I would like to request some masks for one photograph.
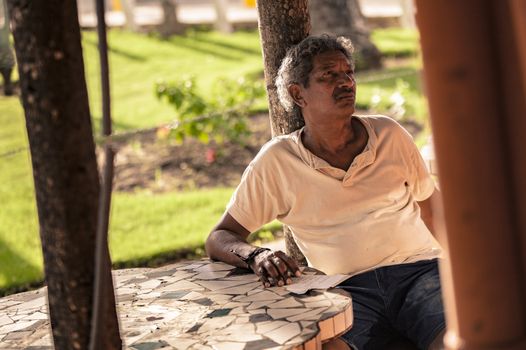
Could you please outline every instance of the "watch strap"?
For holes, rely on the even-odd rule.
[[[243,255],[238,253],[235,249],[231,250],[231,252],[244,262],[250,267],[251,264],[254,260],[256,256],[265,251],[269,251],[272,249],[262,247],[258,247],[255,249],[247,255]]]

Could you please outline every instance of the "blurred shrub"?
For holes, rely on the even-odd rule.
[[[217,80],[213,85],[211,96],[204,97],[199,94],[194,77],[189,76],[177,81],[169,83],[165,82],[158,82],[155,88],[157,97],[173,106],[176,112],[176,118],[175,122],[158,130],[158,137],[163,138],[173,137],[178,142],[182,142],[187,137],[193,137],[206,144],[212,141],[220,144],[226,141],[234,142],[243,144],[245,139],[250,133],[247,123],[247,118],[251,109],[258,100],[265,96],[265,89],[262,80],[257,76],[245,76],[234,80],[223,78]]]
[[[398,78],[396,82],[395,88],[387,88],[375,87],[373,90],[368,107],[372,112],[379,113],[384,113],[400,121],[408,121],[408,118],[412,120],[416,119],[421,122],[421,118],[426,116],[427,114],[424,97],[411,90],[410,85],[406,80]]]

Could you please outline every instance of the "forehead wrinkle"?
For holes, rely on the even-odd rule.
[[[338,62],[327,62],[324,64],[320,64],[314,67],[313,70],[314,71],[323,71],[329,69],[333,69],[340,66],[340,63]],[[350,70],[351,66],[347,61],[344,65],[345,70],[346,69],[349,68]]]
[[[324,61],[324,63],[320,63],[319,66],[320,70],[321,69],[331,68],[337,65],[337,63],[335,62],[328,61],[330,62]]]
[[[339,58],[330,58],[324,59],[320,62],[321,58],[320,60],[319,56],[315,58],[314,67],[321,70],[334,67],[340,65],[343,61]],[[346,58],[345,57],[344,63],[347,67],[351,67],[351,65],[348,59]]]

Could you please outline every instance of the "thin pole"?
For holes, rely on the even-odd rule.
[[[96,0],[97,28],[100,66],[102,97],[102,132],[104,136],[110,135],[112,131],[111,123],[110,94],[109,71],[109,65],[107,51],[108,47],[107,42],[107,38],[105,18],[105,7],[104,0]]]
[[[102,187],[100,192],[95,257],[95,276],[90,343],[90,350],[105,349],[120,349],[121,341],[119,337],[118,322],[115,307],[115,299],[111,274],[111,264],[108,247],[108,232],[111,203],[114,157],[114,151],[110,142],[104,145],[104,156],[105,160],[102,175]],[[111,136],[112,130],[110,100],[109,65],[107,51],[107,42],[104,0],[96,0],[97,25],[102,97],[102,133],[104,137]],[[116,333],[108,332],[108,327]],[[107,319],[108,315],[114,319]],[[112,297],[111,301],[108,296]]]
[[[104,345],[104,334],[108,320],[105,319],[109,307],[115,308],[115,305],[107,305],[111,301],[106,298],[107,289],[111,288],[111,292],[113,297],[113,285],[111,277],[111,263],[109,256],[107,237],[109,222],[109,215],[111,204],[114,153],[110,145],[106,145],[104,150],[105,154],[105,162],[103,170],[103,181],[99,201],[98,221],[97,228],[95,262],[95,281],[94,286],[92,320],[90,343],[90,350],[107,349]]]

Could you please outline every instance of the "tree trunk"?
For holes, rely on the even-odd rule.
[[[318,35],[324,33],[328,33],[333,35],[349,37],[352,41],[355,48],[355,52],[354,56],[357,70],[364,69],[381,68],[381,54],[374,44],[370,41],[370,34],[365,24],[365,20],[361,12],[359,5],[358,0],[334,0],[330,1],[322,0],[309,0],[309,9],[311,16],[312,27],[311,34]]]
[[[3,77],[4,93],[7,97],[13,94],[13,89],[11,79],[11,75],[14,65],[14,59],[9,40],[10,31],[9,28],[9,18],[6,4],[4,0],[0,0],[0,73]]]
[[[76,1],[53,1],[9,0],[18,64],[22,97],[33,167],[33,172],[48,293],[49,310],[55,349],[88,349],[90,338],[94,272],[94,249],[97,220],[98,197],[100,188],[85,80]],[[111,276],[106,293],[102,297],[107,299],[108,308],[106,320],[104,349],[121,349]]]
[[[292,0],[288,1],[258,0],[257,4],[259,27],[262,45],[266,85],[269,99],[270,122],[273,136],[285,134],[292,132],[303,126],[304,122],[301,116],[286,112],[279,102],[275,81],[276,75],[282,60],[288,48],[298,43],[309,35],[310,23],[307,5],[307,0]],[[288,228],[284,226],[287,252],[300,263],[305,264],[305,259],[294,242]]]
[[[140,29],[135,20],[135,16],[134,12],[135,8],[135,0],[121,0],[122,8],[123,12],[125,16],[125,26],[128,30],[136,32]]]
[[[402,27],[406,28],[415,29],[416,29],[415,8],[414,4],[414,0],[401,0],[402,14],[402,16],[400,20]]]
[[[177,14],[177,6],[174,0],[161,0],[161,4],[163,11],[163,21],[159,29],[160,34],[162,38],[167,38],[172,35],[178,34],[182,34],[184,31],[184,26],[178,21]]]
[[[233,33],[233,28],[232,24],[228,20],[227,14],[228,12],[228,0],[214,0],[214,5],[216,12],[216,20],[214,24],[215,29],[223,33]]]

